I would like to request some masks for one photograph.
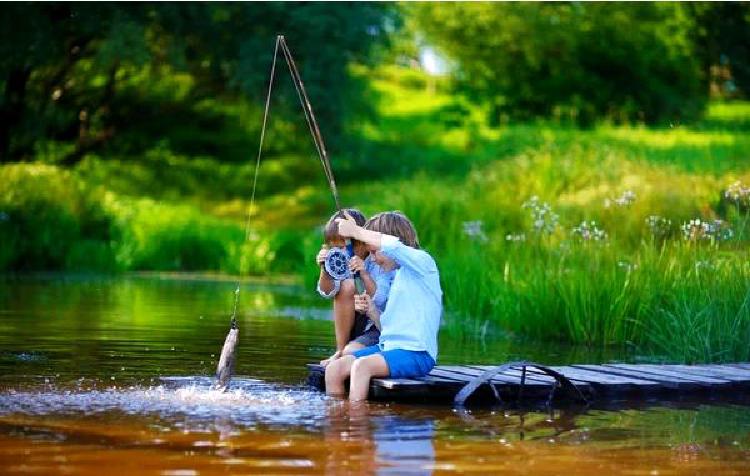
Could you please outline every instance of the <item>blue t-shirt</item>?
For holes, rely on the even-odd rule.
[[[437,361],[438,346],[437,339],[442,311],[442,292],[439,280],[439,273],[434,259],[426,252],[402,244],[398,238],[384,234],[381,239],[381,251],[399,265],[390,288],[387,305],[380,317],[381,329],[379,344],[383,350],[399,349],[417,351],[427,351],[433,359]]]

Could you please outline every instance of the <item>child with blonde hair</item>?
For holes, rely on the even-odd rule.
[[[396,270],[385,309],[381,312],[373,303],[371,297],[366,293],[355,295],[355,308],[364,312],[381,331],[378,344],[361,349],[330,363],[326,369],[325,377],[327,394],[343,396],[345,380],[350,379],[349,399],[355,401],[367,399],[371,377],[409,378],[426,375],[434,367],[437,356],[437,338],[442,311],[442,295],[436,263],[428,253],[420,249],[416,231],[410,220],[400,212],[393,211],[377,214],[361,226],[350,216],[337,219],[339,235],[359,241],[366,245],[376,263],[384,270]]]

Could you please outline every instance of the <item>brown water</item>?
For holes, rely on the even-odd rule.
[[[326,306],[311,293],[294,287],[246,284],[243,288],[238,375],[227,394],[209,390],[214,365],[228,326],[233,287],[231,282],[134,277],[114,278],[39,276],[0,280],[0,473],[75,474],[420,474],[465,473],[506,474],[696,474],[750,474],[750,409],[739,394],[720,402],[647,402],[596,409],[526,412],[480,409],[467,412],[444,407],[373,403],[353,406],[304,388],[305,363],[318,360],[331,351],[331,327]],[[550,364],[639,360],[626,352],[593,352],[585,349],[527,343],[491,333],[484,337],[454,339],[442,332],[440,363],[495,363],[522,357]]]

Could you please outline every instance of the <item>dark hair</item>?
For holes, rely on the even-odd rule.
[[[378,213],[367,221],[364,226],[366,229],[390,235],[395,236],[404,244],[416,249],[420,249],[417,233],[415,228],[411,221],[400,211],[390,211]]]
[[[336,223],[336,219],[345,218],[344,212],[348,213],[354,220],[359,227],[364,226],[366,222],[366,218],[359,210],[352,208],[346,208],[340,210],[333,214],[326,224],[323,231],[324,239],[327,244],[335,240],[343,239],[338,232],[338,224]]]

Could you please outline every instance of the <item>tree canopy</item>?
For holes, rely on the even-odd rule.
[[[146,71],[153,76],[163,71],[188,73],[193,83],[191,93],[193,101],[208,96],[239,95],[260,101],[264,94],[276,35],[284,34],[303,70],[307,88],[328,135],[335,139],[340,134],[342,121],[352,106],[351,97],[358,87],[346,70],[351,61],[367,62],[375,45],[386,40],[385,28],[393,22],[393,7],[387,4],[363,3],[340,5],[317,2],[291,4],[278,2],[236,3],[203,2],[179,3],[158,2],[154,3],[29,3],[3,3],[0,24],[3,34],[0,43],[0,84],[4,90],[0,111],[0,160],[24,158],[33,154],[35,143],[42,138],[77,139],[78,144],[69,159],[75,161],[88,149],[108,140],[118,128],[127,127],[134,117],[118,118],[112,109],[121,84],[129,77]],[[282,105],[297,99],[287,92],[280,93]]]
[[[702,109],[705,97],[701,88],[701,69],[690,38],[693,19],[680,4],[638,3],[522,3],[474,3],[420,4],[414,7],[418,24],[431,42],[457,61],[459,84],[474,95],[494,104],[494,114],[525,118],[555,115],[569,115],[582,123],[601,117],[652,122],[695,117]]]
[[[348,119],[367,113],[371,102],[365,80],[351,73],[351,63],[374,63],[395,57],[394,51],[418,57],[415,39],[422,38],[454,61],[455,91],[487,107],[492,121],[553,117],[588,124],[603,118],[619,122],[671,123],[699,118],[711,91],[728,98],[750,95],[750,2],[693,3],[605,3],[569,2],[551,3],[447,2],[404,4],[365,2],[337,4],[310,2],[68,3],[25,2],[0,5],[0,161],[34,159],[44,141],[68,144],[61,163],[72,165],[90,152],[109,146],[118,152],[139,153],[165,133],[165,128],[193,120],[201,134],[184,133],[192,153],[228,158],[206,139],[223,126],[221,118],[204,111],[199,119],[195,111],[206,99],[241,100],[259,106],[263,103],[275,36],[284,33],[295,55],[327,141],[333,150],[346,145]],[[273,96],[281,116],[301,115],[293,88],[282,84]],[[117,140],[133,130],[142,135],[138,140]],[[285,135],[301,142],[293,130]],[[406,34],[399,26],[410,25]]]

